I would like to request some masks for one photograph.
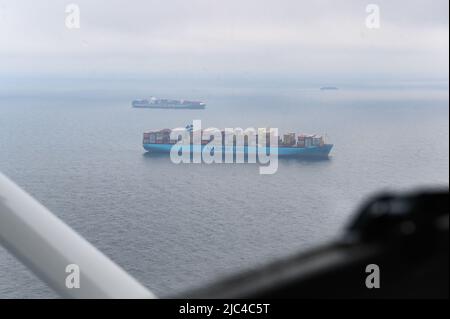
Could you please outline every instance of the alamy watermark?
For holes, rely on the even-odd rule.
[[[260,174],[275,174],[278,168],[278,128],[249,128],[245,129],[237,128],[226,128],[222,131],[216,128],[209,128],[202,130],[200,120],[194,120],[193,125],[186,128],[177,128],[170,131],[170,140],[174,142],[170,152],[170,157],[173,163],[192,163],[197,164],[204,163],[208,164],[217,163],[258,163],[262,166],[259,167]]]
[[[78,265],[74,264],[70,264],[66,266],[65,272],[69,274],[66,277],[65,284],[68,289],[79,289],[80,287],[80,268]]]
[[[372,3],[365,6],[365,10],[367,14],[365,21],[365,24],[368,29],[379,29],[381,26],[381,14],[380,5]],[[65,20],[65,25],[67,29],[79,29],[81,25],[80,22],[80,6],[75,3],[71,3],[65,6],[65,11],[66,15]]]
[[[380,287],[380,269],[378,265],[374,264],[369,264],[371,265],[367,265],[365,271],[369,274],[366,278],[365,284],[368,289],[379,289]]]
[[[380,6],[377,4],[368,4],[366,7],[366,11],[367,15],[365,23],[367,28],[372,29],[378,29],[381,27],[381,23]]]
[[[80,27],[80,9],[79,5],[73,3],[69,4],[65,7],[66,18],[65,16],[65,25],[67,29],[79,29]]]

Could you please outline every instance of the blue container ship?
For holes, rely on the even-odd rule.
[[[258,137],[256,137],[256,145],[250,145],[246,142],[241,146],[234,144],[229,146],[222,143],[222,154],[231,153],[257,154],[259,149],[264,148],[267,154],[272,154],[277,152],[279,157],[313,158],[318,159],[324,159],[328,158],[334,144],[327,144],[322,136],[318,135],[288,133],[279,138],[278,145],[275,151],[275,147],[267,146],[258,146]],[[171,149],[178,141],[170,139],[171,129],[164,129],[159,131],[153,131],[145,132],[143,136],[143,148],[150,153],[170,153]],[[205,149],[206,145],[211,142],[211,139],[206,139],[201,138],[201,143],[195,144],[191,143],[183,146],[192,153],[201,152]],[[224,133],[222,130],[222,136],[224,140]]]

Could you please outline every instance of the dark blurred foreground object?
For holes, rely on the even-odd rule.
[[[403,195],[382,195],[368,202],[348,228],[341,240],[313,251],[277,261],[262,268],[253,270],[225,280],[211,286],[186,293],[181,296],[191,298],[449,298],[449,191],[445,191],[425,192]],[[373,264],[379,267],[380,288],[369,289],[366,285],[366,279],[371,273],[366,273],[366,267]]]

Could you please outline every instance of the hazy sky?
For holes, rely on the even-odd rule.
[[[448,80],[449,33],[448,28],[448,0],[388,0],[374,1],[352,0],[312,0],[308,1],[290,0],[105,0],[68,1],[44,0],[0,0],[0,76],[105,76],[113,74],[141,77],[157,77],[161,75],[210,77],[225,76],[263,76],[296,77],[323,76],[349,78],[375,78]],[[365,10],[368,3],[377,3],[381,10],[381,29],[368,29],[365,24],[367,14]],[[77,3],[80,9],[80,29],[67,29],[65,25],[65,8],[68,3]]]

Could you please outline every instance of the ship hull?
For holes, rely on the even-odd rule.
[[[162,106],[154,105],[133,105],[134,108],[139,108],[158,109],[205,109],[205,106],[203,105],[187,105],[183,106],[177,105],[160,105]]]
[[[306,147],[307,148],[296,147],[279,147],[275,149],[273,148],[269,148],[269,153],[273,154],[277,151],[279,157],[311,158],[328,158],[332,148],[333,148],[333,144],[326,144],[322,146]],[[174,145],[172,144],[152,144],[143,144],[144,149],[149,152],[162,154],[169,153]],[[240,153],[249,154],[257,154],[259,148],[255,147],[228,147],[222,146],[222,153],[232,153],[236,154]],[[189,152],[194,153],[202,152],[206,145],[191,145],[185,147]]]

